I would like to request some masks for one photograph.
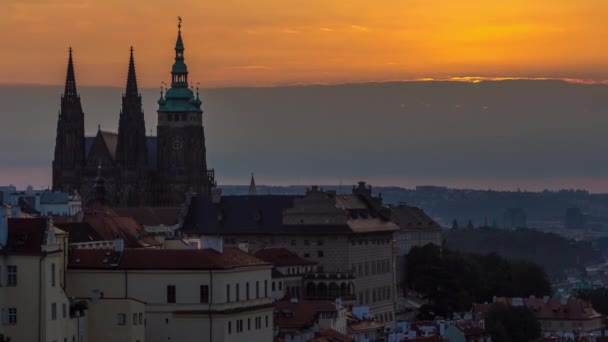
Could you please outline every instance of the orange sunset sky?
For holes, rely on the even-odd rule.
[[[0,7],[0,83],[62,84],[64,78],[68,46],[73,47],[79,85],[103,85],[124,86],[129,47],[134,46],[140,86],[156,87],[168,79],[176,33],[177,16],[182,15],[186,58],[191,74],[190,80],[205,87],[228,86],[258,86],[292,84],[335,83],[477,76],[568,78],[601,81],[608,79],[608,45],[605,41],[608,33],[608,0],[375,0],[232,0],[212,1],[190,0],[145,0],[0,0]]]

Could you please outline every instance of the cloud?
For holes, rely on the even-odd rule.
[[[355,31],[364,32],[368,32],[370,29],[368,27],[359,25],[351,25],[351,29]]]

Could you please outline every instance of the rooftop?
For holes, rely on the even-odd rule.
[[[38,255],[42,254],[42,245],[46,243],[47,218],[8,218],[8,232],[7,245],[2,252],[10,254],[31,255]]]
[[[336,312],[336,304],[330,301],[326,301],[304,300],[296,302],[292,302],[289,300],[275,302],[274,324],[280,328],[306,327],[311,326],[315,323],[318,313],[323,312]]]
[[[208,270],[231,269],[256,266],[268,266],[268,264],[236,248],[224,248],[222,253],[211,249],[194,250],[189,249],[126,248],[122,253],[113,251],[85,249],[75,249],[69,257],[68,265],[69,269],[107,269],[130,270]]]
[[[317,264],[316,262],[310,261],[303,258],[285,248],[267,248],[265,249],[261,249],[254,253],[255,257],[270,263],[277,267],[288,266],[311,265]]]
[[[595,310],[590,303],[578,298],[570,298],[563,304],[559,299],[551,298],[537,298],[533,297],[521,298],[497,297],[493,303],[485,304],[475,304],[473,308],[474,312],[482,313],[486,313],[491,309],[494,304],[500,303],[505,304],[510,306],[522,304],[532,310],[538,320],[583,320],[599,318],[603,316]]]

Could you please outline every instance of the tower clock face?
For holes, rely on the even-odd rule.
[[[184,145],[183,140],[179,137],[175,137],[173,140],[172,145],[173,149],[177,151],[182,150]]]

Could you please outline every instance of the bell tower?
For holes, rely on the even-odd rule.
[[[212,172],[207,171],[205,140],[203,122],[203,114],[198,89],[195,96],[194,91],[188,87],[188,71],[184,59],[184,46],[181,33],[181,16],[178,25],[178,34],[175,49],[175,59],[171,72],[171,86],[164,95],[161,87],[161,95],[158,101],[158,124],[157,128],[158,144],[157,153],[159,182],[163,188],[154,190],[161,199],[162,204],[178,204],[184,202],[187,192],[192,191],[199,194],[206,194],[210,192],[210,188],[213,182]]]

